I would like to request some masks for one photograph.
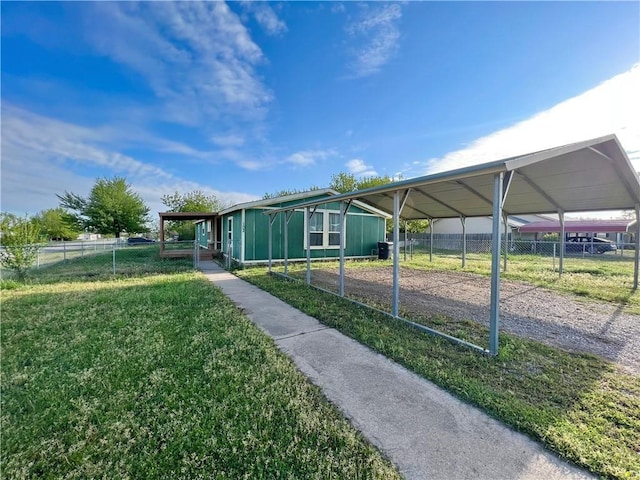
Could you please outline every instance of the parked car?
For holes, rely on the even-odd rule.
[[[155,243],[155,240],[150,239],[142,237],[129,237],[127,240],[127,244],[130,245],[142,245],[146,244]]]
[[[565,251],[568,253],[582,253],[584,252],[594,254],[601,254],[610,251],[616,251],[617,247],[616,244],[609,240],[603,238],[583,236],[584,237],[569,237],[565,244]]]

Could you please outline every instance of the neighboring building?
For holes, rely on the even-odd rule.
[[[484,217],[474,217],[466,218],[465,223],[465,232],[467,235],[478,236],[485,235],[489,238],[492,232],[492,217],[482,216]],[[462,221],[458,218],[447,218],[445,219],[435,219],[433,223],[433,233],[435,236],[452,235],[462,235]],[[542,215],[520,215],[516,216],[509,216],[507,221],[508,227],[507,232],[513,239],[512,235],[517,232],[519,228],[532,222],[545,221],[550,220],[550,218]]]
[[[595,236],[608,239],[619,244],[633,242],[633,233],[635,229],[636,221],[631,219],[603,219],[601,220],[565,220],[564,224],[564,228],[566,236]],[[536,240],[541,239],[544,234],[551,233],[561,233],[561,227],[558,220],[547,220],[543,221],[533,222],[519,227],[519,231],[524,235],[534,236]]]
[[[221,211],[215,219],[204,220],[196,223],[196,234],[201,247],[220,251],[226,256],[241,264],[264,263],[269,259],[269,215],[264,213],[272,209],[295,205],[304,201],[326,199],[328,203],[319,205],[308,223],[305,218],[304,209],[296,210],[289,216],[287,236],[288,241],[287,258],[292,261],[306,259],[307,228],[311,228],[311,257],[315,259],[338,257],[340,240],[339,229],[339,203],[331,201],[331,197],[338,193],[330,189],[321,189],[302,193],[238,204]],[[390,215],[355,200],[348,209],[345,230],[346,237],[345,252],[346,257],[368,257],[376,254],[377,242],[385,240],[386,221]],[[272,225],[272,259],[277,260],[284,259],[285,214],[278,213]]]

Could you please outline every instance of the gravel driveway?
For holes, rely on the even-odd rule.
[[[621,305],[583,300],[573,295],[556,292],[526,283],[501,279],[501,329],[531,339],[572,351],[588,352],[602,356],[616,363],[629,373],[640,376],[640,316],[623,313]],[[462,272],[444,272],[424,271],[402,268],[400,282],[400,307],[410,312],[437,313],[458,319],[472,319],[488,326],[490,297],[490,278]],[[345,294],[360,298],[367,298],[379,303],[391,304],[392,271],[390,267],[346,269]],[[313,270],[312,284],[333,289],[337,282],[337,270]]]

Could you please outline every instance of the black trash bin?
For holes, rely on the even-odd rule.
[[[378,245],[378,259],[385,260],[386,260],[390,258],[390,254],[391,248],[393,244],[392,242],[378,242],[377,247]]]

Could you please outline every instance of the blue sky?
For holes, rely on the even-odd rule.
[[[161,195],[202,189],[229,204],[258,198],[268,192],[328,185],[333,174],[417,176],[616,132],[638,170],[640,166],[640,3],[636,2],[406,2],[402,3],[310,2],[272,3],[170,2],[2,2],[2,119],[1,210],[23,214],[57,206],[56,192],[88,193],[96,177],[125,176],[154,212],[162,210]]]

